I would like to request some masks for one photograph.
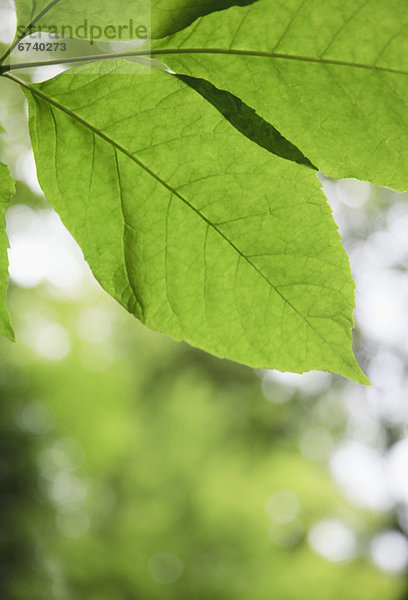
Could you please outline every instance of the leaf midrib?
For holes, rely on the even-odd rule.
[[[71,118],[94,133],[117,150],[121,152],[156,180],[160,184],[192,210],[210,227],[219,234],[222,239],[243,259],[252,267],[255,271],[277,294],[306,324],[329,348],[333,354],[337,356],[349,369],[353,370],[353,364],[348,363],[319,331],[313,326],[305,315],[300,312],[254,263],[225,235],[222,231],[194,206],[181,194],[147,166],[138,158],[118,143],[71,110],[48,96],[42,92],[26,82],[9,73],[4,75],[11,79],[34,95],[63,112]]]
[[[263,51],[240,49],[212,48],[187,48],[165,49],[153,49],[148,52],[139,52],[132,55],[160,55],[183,54],[217,54],[261,57],[282,59],[319,64],[343,66],[363,69],[373,71],[377,71],[388,72],[398,74],[408,75],[408,71],[401,69],[396,69],[389,67],[347,61],[318,57],[281,53],[270,51]]]
[[[41,61],[8,65],[6,71],[62,64],[71,64],[89,62],[94,62],[124,58],[176,55],[182,55],[197,54],[243,56],[259,58],[265,58],[295,61],[316,64],[338,66],[367,70],[373,72],[382,72],[403,75],[408,75],[408,70],[369,64],[317,57],[273,52],[241,49],[209,48],[165,48],[161,49],[153,49],[92,55],[47,61]]]

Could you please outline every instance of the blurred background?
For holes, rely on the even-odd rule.
[[[0,342],[0,598],[7,600],[266,600],[343,599],[408,600],[408,235],[408,196],[352,180],[336,181],[320,176],[349,254],[357,287],[355,351],[373,384],[369,389],[328,373],[282,374],[276,371],[257,371],[211,356],[147,330],[104,293],[92,277],[81,252],[40,193],[27,131],[25,101],[18,87],[3,78],[0,82],[0,120],[7,133],[0,137],[0,160],[7,163],[18,182],[16,195],[7,214],[11,282],[8,300],[18,343]],[[31,73],[35,81],[56,74],[48,68]]]

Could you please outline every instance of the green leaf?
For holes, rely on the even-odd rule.
[[[7,254],[8,242],[6,231],[4,214],[15,191],[15,185],[6,165],[0,162],[0,209],[2,216],[2,225],[0,228],[0,314],[0,333],[14,342],[14,334],[5,304],[8,284],[8,258]],[[4,131],[0,125],[0,132]]]
[[[139,36],[131,34],[130,21],[135,32],[137,26],[146,25],[149,37],[161,37],[177,31],[192,23],[197,17],[235,5],[247,5],[255,0],[122,0],[86,0],[16,0],[16,7],[19,27],[25,28],[29,24],[34,22],[33,31],[40,30],[47,31],[51,27],[58,27],[59,32],[62,26],[73,28],[74,36],[77,28],[83,26],[86,18],[88,29],[80,28],[80,37],[90,39],[90,27],[100,27],[102,31],[101,39],[111,39],[104,34],[105,28],[110,25],[116,27],[123,26],[120,38],[124,40]]]
[[[325,174],[340,178],[354,177],[399,190],[408,189],[408,137],[402,133],[408,129],[408,45],[406,0],[366,0],[357,4],[352,0],[260,0],[247,7],[234,7],[226,11],[204,17],[182,32],[153,44],[153,52],[175,72],[207,80],[217,87],[237,96],[271,124]]]
[[[362,383],[368,383],[351,354],[351,332],[354,295],[349,263],[315,172],[309,167],[279,158],[243,136],[208,102],[177,78],[162,71],[149,72],[134,63],[129,75],[129,64],[111,61],[100,63],[96,74],[94,65],[70,71],[37,86],[19,82],[25,89],[30,109],[30,130],[40,183],[47,197],[79,243],[98,281],[110,294],[148,326],[216,354],[257,367],[266,367],[300,372],[316,368],[336,372]]]

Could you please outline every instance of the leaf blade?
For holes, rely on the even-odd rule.
[[[30,128],[40,182],[48,198],[79,243],[97,279],[106,290],[148,326],[216,354],[255,366],[297,371],[319,368],[339,372],[362,383],[368,382],[356,364],[351,351],[351,333],[354,298],[350,268],[328,206],[312,169],[276,157],[238,133],[214,108],[176,78],[164,72],[141,75],[136,66],[134,76],[121,74],[121,63],[102,64],[97,75],[84,68],[65,73],[52,81],[27,88],[30,110]],[[66,131],[63,145],[58,140],[62,130]]]

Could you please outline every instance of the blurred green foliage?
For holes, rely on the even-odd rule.
[[[345,504],[321,464],[308,461],[297,450],[297,438],[317,400],[295,396],[285,405],[267,401],[262,394],[259,376],[247,368],[215,358],[147,331],[100,293],[88,299],[89,305],[54,298],[42,286],[32,290],[12,289],[10,303],[20,341],[15,345],[3,341],[2,437],[4,489],[2,519],[4,545],[2,597],[12,600],[29,600],[46,598],[95,600],[212,599],[265,599],[271,597],[293,600],[308,598],[378,599],[397,598],[403,581],[381,574],[363,560],[335,565],[315,555],[307,546],[306,530],[319,519],[340,516],[353,520],[358,529],[362,524]],[[56,319],[69,333],[73,349],[58,362],[43,358],[25,343],[26,313]],[[112,331],[105,340],[96,342],[78,329],[86,309],[109,315]],[[269,497],[288,490],[300,502],[297,516],[287,521],[265,507]],[[107,368],[97,357],[110,350],[113,362]],[[362,514],[363,528],[372,526]],[[282,390],[272,387],[268,393],[281,394]]]

